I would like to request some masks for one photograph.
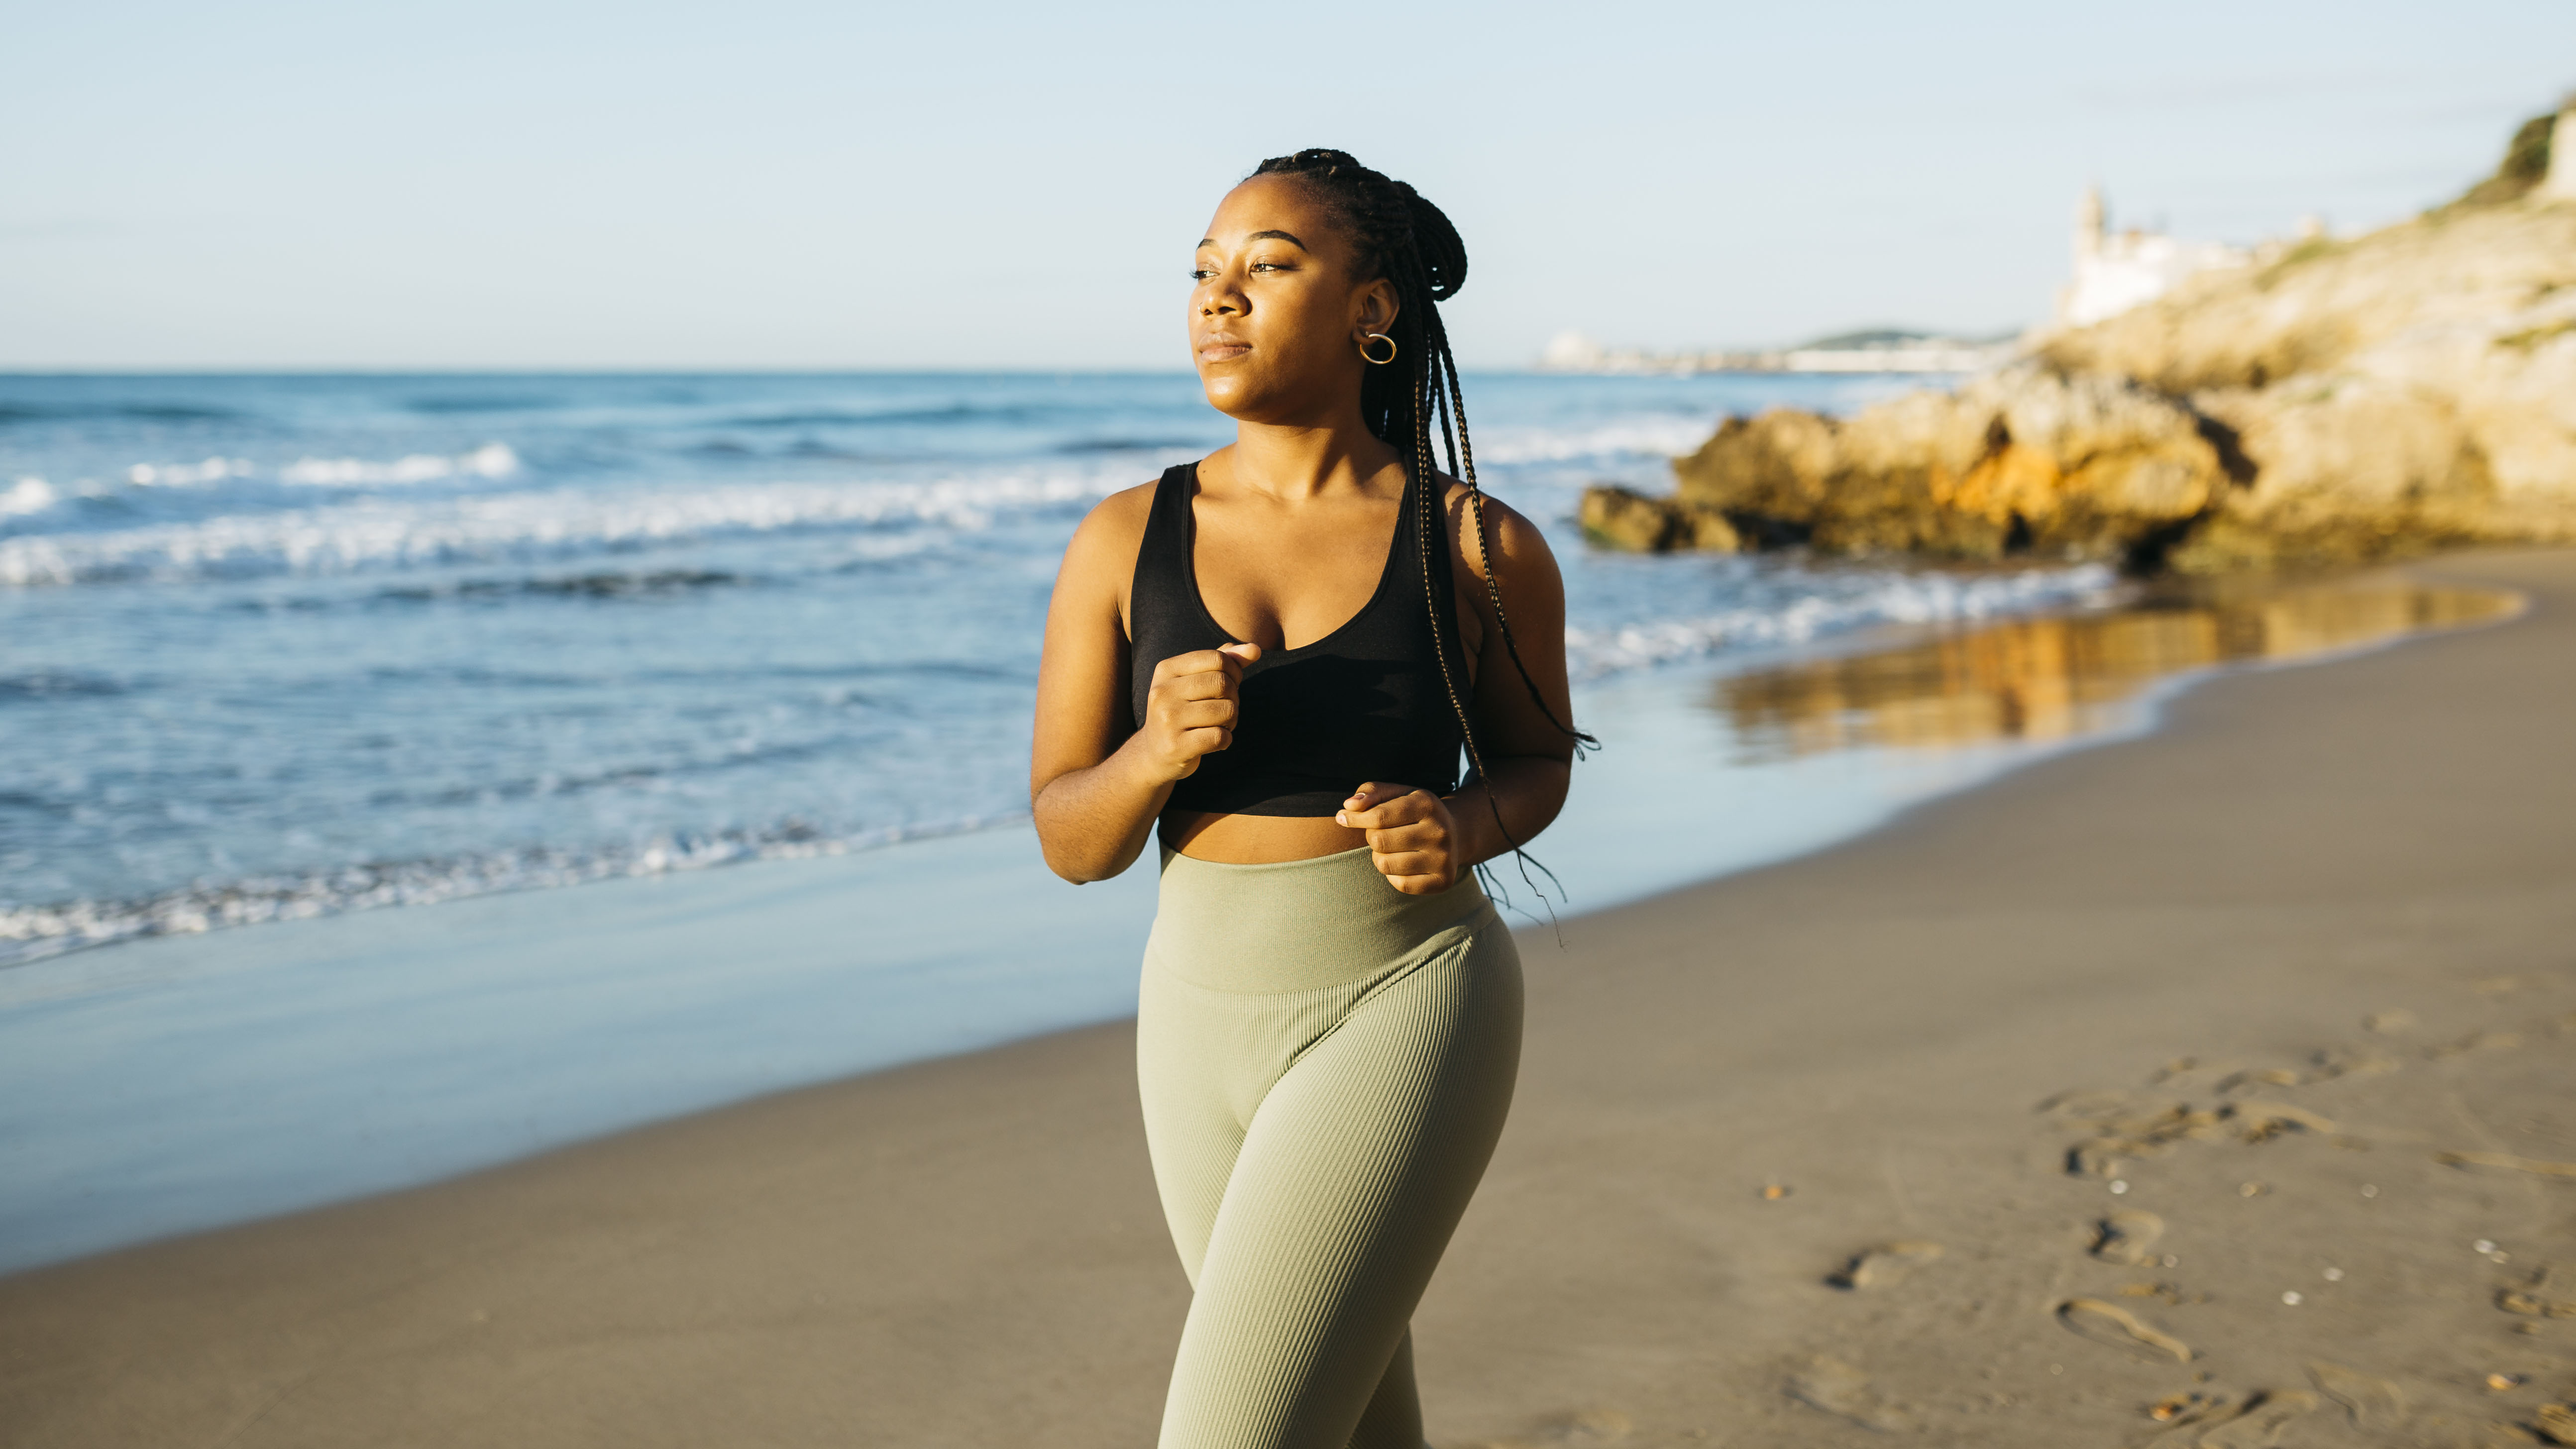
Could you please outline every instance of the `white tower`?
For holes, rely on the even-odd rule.
[[[2545,200],[2576,200],[2576,100],[2572,100],[2555,118],[2550,148],[2550,165],[2533,195]]]
[[[2105,205],[2098,186],[2088,185],[2080,196],[2076,210],[2074,237],[2074,254],[2079,264],[2100,254],[2105,233],[2106,215]]]

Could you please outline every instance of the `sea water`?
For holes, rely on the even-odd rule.
[[[1064,543],[1093,502],[1226,442],[1231,427],[1181,375],[0,377],[0,966],[129,938],[757,860],[845,852],[1023,819],[1030,715],[1044,605]],[[1839,411],[1917,383],[1899,378],[1493,376],[1468,379],[1477,460],[1489,489],[1542,524],[1566,570],[1570,656],[1578,682],[1894,620],[1974,619],[2098,596],[2112,581],[2099,566],[1978,573],[1760,558],[1622,556],[1586,547],[1572,520],[1582,486],[1607,479],[1656,492],[1723,416],[1781,403]]]
[[[1154,890],[1148,869],[1078,891],[1044,872],[1026,821],[1026,762],[1041,620],[1061,548],[1094,501],[1224,442],[1230,430],[1186,376],[0,378],[0,1271],[420,1182],[747,1096],[1127,1014]],[[1583,484],[1607,479],[1654,491],[1724,415],[1779,403],[1846,410],[1911,379],[1490,377],[1467,380],[1485,483],[1545,528],[1565,569],[1578,716],[1606,741],[1537,851],[1564,887],[1503,865],[1517,920],[1585,928],[1578,913],[1825,844],[2033,753],[2019,743],[1773,758],[1741,731],[1715,691],[1755,662],[1812,656],[1886,624],[1937,625],[2087,606],[2116,590],[2098,566],[1963,570],[1773,557],[1628,557],[1587,547],[1571,518]]]

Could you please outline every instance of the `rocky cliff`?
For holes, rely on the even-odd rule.
[[[1980,560],[2025,553],[2201,572],[2285,562],[2350,560],[2461,541],[2576,540],[2576,201],[2544,199],[2530,184],[2548,167],[2546,126],[2525,128],[2504,168],[2458,203],[2352,241],[2312,240],[2260,265],[2201,275],[2161,300],[2087,328],[2043,338],[2026,358],[1951,393],[1914,393],[1840,420],[1788,409],[1728,420],[1699,452],[1674,462],[1680,488],[1668,499],[1597,488],[1583,504],[1586,532],[1610,546],[1738,548],[1801,542],[1829,552],[1907,551]]]

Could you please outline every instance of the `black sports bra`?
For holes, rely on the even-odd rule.
[[[1469,686],[1458,647],[1449,549],[1436,529],[1428,558],[1431,594],[1440,615],[1436,629],[1425,604],[1420,488],[1409,487],[1377,589],[1357,615],[1319,640],[1293,649],[1268,649],[1243,671],[1240,719],[1229,748],[1203,756],[1196,771],[1175,784],[1166,808],[1271,816],[1331,816],[1363,782],[1402,784],[1444,795],[1455,789],[1462,735],[1442,674],[1442,652],[1463,698]],[[1167,657],[1235,642],[1207,611],[1193,567],[1195,463],[1166,470],[1157,487],[1131,584],[1130,721],[1143,722],[1154,668]]]

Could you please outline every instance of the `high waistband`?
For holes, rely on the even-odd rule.
[[[1233,992],[1301,991],[1341,985],[1378,975],[1444,936],[1461,935],[1492,915],[1491,905],[1471,873],[1441,894],[1424,896],[1398,892],[1376,868],[1364,847],[1328,856],[1271,864],[1229,864],[1204,861],[1164,849],[1157,914],[1148,954],[1166,970],[1198,986]]]

